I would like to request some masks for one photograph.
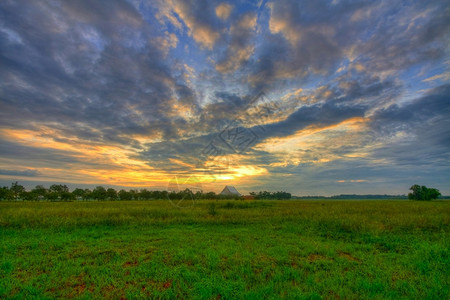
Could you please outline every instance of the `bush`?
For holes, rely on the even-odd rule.
[[[209,205],[208,214],[212,216],[218,215],[217,214],[216,207],[215,203],[210,203]]]

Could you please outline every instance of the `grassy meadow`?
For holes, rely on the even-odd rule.
[[[178,298],[189,299],[366,299],[450,299],[450,240],[449,235],[450,201],[423,202],[409,201],[318,201],[293,200],[289,201],[199,201],[189,208],[176,208],[167,200],[156,201],[86,202],[53,203],[47,202],[0,202],[0,298],[13,299],[33,298],[38,299],[67,298],[88,299],[92,298],[123,299],[155,298],[168,299]]]

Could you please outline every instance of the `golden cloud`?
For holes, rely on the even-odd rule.
[[[233,7],[229,4],[225,3],[221,3],[221,4],[217,6],[215,11],[217,16],[218,17],[223,20],[227,20],[230,15]]]

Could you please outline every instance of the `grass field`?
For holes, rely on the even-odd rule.
[[[167,200],[142,202],[0,203],[0,298],[20,299],[25,298],[88,298],[134,299],[138,298],[231,299],[321,299],[359,299],[370,298],[449,299],[450,269],[450,241],[449,236],[450,202],[380,201],[214,201],[199,201],[192,208],[178,209]]]

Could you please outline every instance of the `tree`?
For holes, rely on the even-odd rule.
[[[40,197],[45,197],[48,191],[45,187],[41,185],[37,185],[31,192],[33,193],[37,200]]]
[[[153,192],[151,191],[146,190],[148,189],[141,189],[139,193],[139,196],[138,196],[140,200],[150,200],[153,196]]]
[[[72,191],[72,195],[76,198],[74,199],[79,198],[85,200],[86,191],[80,188],[77,188]]]
[[[54,184],[50,186],[49,191],[54,193],[61,194],[67,192],[69,192],[69,188],[65,185],[59,184]]]
[[[60,195],[60,199],[63,201],[71,201],[75,200],[75,196],[71,193],[67,191],[68,192],[62,192]]]
[[[19,197],[21,193],[25,192],[25,188],[21,185],[17,183],[19,182],[15,182],[11,184],[11,188],[10,189],[12,192],[15,200],[17,200]]]
[[[137,200],[138,198],[138,191],[136,190],[131,189],[129,192],[131,196],[132,200]]]
[[[37,198],[35,194],[31,192],[24,191],[20,193],[20,198],[21,198],[26,201],[33,201],[37,199]]]
[[[102,186],[96,186],[92,192],[92,198],[96,200],[105,200],[107,196],[107,194],[106,189]]]
[[[14,199],[14,193],[7,187],[1,187],[0,190],[0,201],[2,200],[6,200],[10,201]]]
[[[420,186],[416,184],[415,184],[409,188],[413,192],[408,194],[408,199],[413,200],[424,201],[428,201],[433,200],[438,198],[441,194],[438,189],[432,188],[428,188],[425,186]]]
[[[117,200],[117,194],[116,190],[112,188],[108,188],[106,191],[106,195],[108,199],[109,200],[114,201],[112,200]]]
[[[45,187],[41,185],[36,185],[34,189],[31,190],[30,195],[31,200],[37,201],[45,198],[48,192],[48,191]]]
[[[216,199],[217,197],[216,193],[212,191],[213,192],[209,192],[205,194],[204,193],[204,198],[207,199]]]
[[[91,190],[86,188],[85,190],[84,188],[84,196],[83,196],[85,200],[92,199],[92,192]]]
[[[439,198],[441,195],[440,191],[438,189],[434,188],[429,188],[426,193],[426,198],[431,199],[429,200],[433,200]]]
[[[118,193],[118,195],[121,201],[122,200],[131,200],[132,198],[131,192],[130,194],[129,192],[124,190],[125,189],[121,189]]]
[[[59,184],[54,184],[49,187],[49,192],[47,196],[48,199],[52,201],[60,200],[65,201],[69,201],[73,199],[73,195],[69,192],[69,188],[65,185]]]

